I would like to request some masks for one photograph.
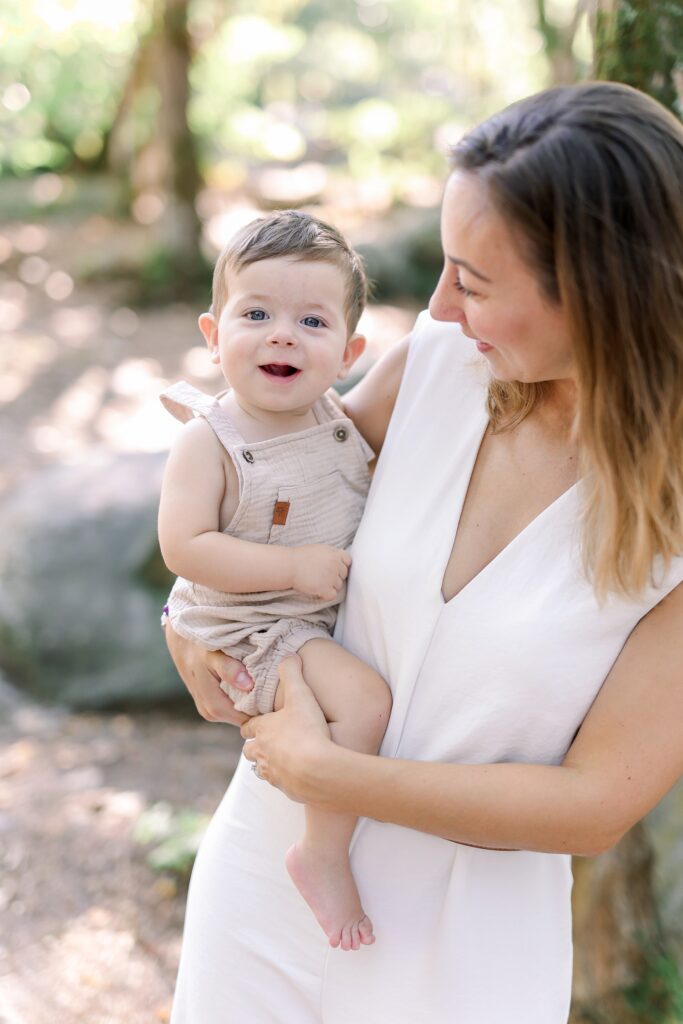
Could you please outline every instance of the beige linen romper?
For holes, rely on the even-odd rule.
[[[231,458],[239,481],[239,504],[224,532],[251,542],[295,546],[321,543],[344,549],[350,546],[360,520],[370,483],[368,463],[375,455],[343,412],[336,394],[331,390],[312,406],[317,425],[299,432],[247,444],[218,400],[181,381],[167,389],[160,397],[166,408],[183,423],[197,414],[204,417]],[[238,709],[248,715],[272,711],[280,661],[314,637],[329,639],[344,590],[329,602],[290,590],[235,594],[220,592],[179,577],[172,589],[165,612],[175,632],[210,650],[221,650],[243,661],[255,684],[250,693],[224,687]]]

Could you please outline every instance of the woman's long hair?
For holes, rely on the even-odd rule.
[[[629,87],[612,83],[589,83],[548,90],[509,107],[470,132],[452,149],[452,167],[475,174],[486,186],[494,206],[512,228],[546,298],[567,311],[575,351],[579,396],[577,424],[584,492],[583,550],[585,564],[597,594],[637,595],[651,580],[654,559],[660,556],[664,564],[683,552],[683,126],[656,101]],[[492,381],[489,390],[489,409],[495,429],[515,424],[531,411],[543,385]]]

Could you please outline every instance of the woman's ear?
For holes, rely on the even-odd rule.
[[[343,379],[347,377],[349,372],[353,365],[364,352],[366,345],[366,339],[364,335],[355,332],[347,341],[341,366],[338,372],[338,379]]]
[[[219,363],[220,357],[218,346],[218,326],[215,318],[213,314],[209,312],[202,313],[197,321],[201,332],[204,337],[211,356],[211,361],[215,363]]]

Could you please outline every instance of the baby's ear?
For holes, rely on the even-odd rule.
[[[201,332],[204,337],[211,355],[212,362],[218,363],[220,358],[218,346],[218,326],[213,314],[209,312],[202,313],[197,321]]]
[[[366,345],[366,339],[364,335],[355,332],[347,341],[342,362],[338,375],[338,379],[343,379],[348,376],[349,371],[357,360],[364,352]]]

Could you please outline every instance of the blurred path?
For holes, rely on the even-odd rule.
[[[132,831],[141,811],[162,800],[176,808],[189,807],[212,813],[240,756],[241,740],[236,730],[159,712],[147,715],[77,715],[32,704],[0,680],[0,1021],[4,1024],[141,1024],[167,1021],[181,938],[185,891],[170,876],[153,873],[145,862],[146,849],[133,842]]]

